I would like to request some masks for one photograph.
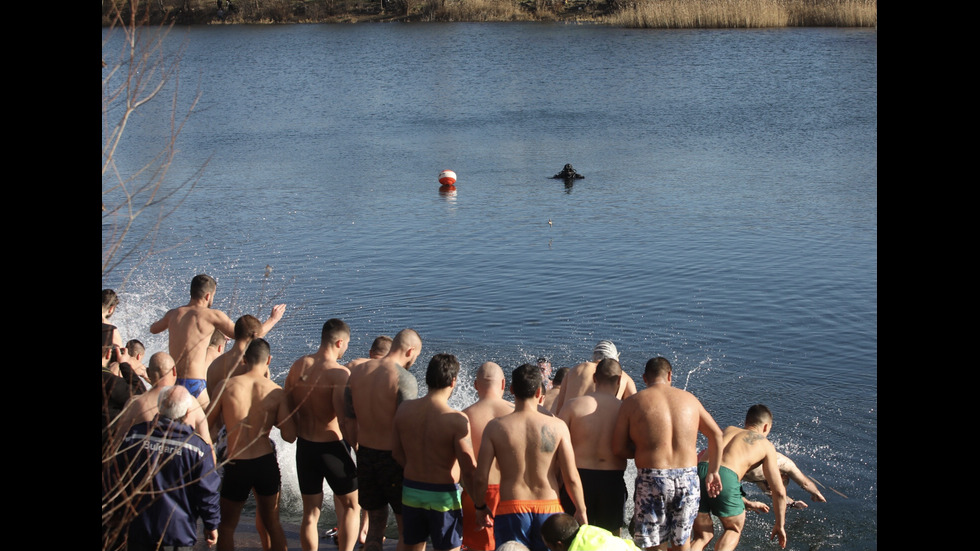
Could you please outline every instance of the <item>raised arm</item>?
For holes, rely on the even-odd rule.
[[[229,338],[234,338],[234,323],[225,312],[218,310],[209,310],[212,314],[211,319],[212,323],[216,329]]]
[[[259,337],[263,337],[280,321],[283,316],[286,306],[285,304],[278,304],[273,307],[269,317],[262,325]]]

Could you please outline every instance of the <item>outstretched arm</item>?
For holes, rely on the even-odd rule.
[[[787,473],[789,477],[806,491],[810,493],[811,500],[815,502],[826,502],[826,500],[817,487],[807,476],[803,474],[793,461],[787,458],[783,464],[781,471]]]
[[[270,316],[262,325],[259,337],[263,337],[280,321],[283,316],[286,306],[285,304],[278,304],[273,307]]]
[[[171,315],[175,310],[170,310],[159,320],[158,320],[151,325],[150,330],[151,334],[158,334],[168,329]]]

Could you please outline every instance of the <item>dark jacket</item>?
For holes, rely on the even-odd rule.
[[[197,518],[203,519],[205,530],[216,529],[220,520],[219,497],[220,478],[215,468],[211,447],[188,425],[162,418],[158,422],[137,424],[128,432],[120,451],[126,455],[133,474],[133,496],[138,515],[130,524],[129,539],[132,544],[155,546],[160,543],[167,545],[193,546],[197,540]]]

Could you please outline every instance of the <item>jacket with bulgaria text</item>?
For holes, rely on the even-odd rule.
[[[220,519],[219,496],[220,478],[215,468],[211,447],[188,425],[161,418],[157,423],[141,423],[134,426],[126,436],[121,449],[128,459],[133,482],[134,502],[138,516],[130,523],[129,538],[131,543],[149,545],[152,549],[159,545],[193,546],[197,540],[197,519],[202,518],[206,530],[217,529]]]

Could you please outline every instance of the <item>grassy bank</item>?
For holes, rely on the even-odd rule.
[[[806,26],[871,27],[877,26],[877,0],[232,0],[105,0],[103,4],[103,26],[112,25],[113,13],[120,11],[125,15],[132,5],[151,24],[170,22],[182,24],[294,23],[346,23],[380,21],[584,21],[627,27],[658,28],[748,28]]]

